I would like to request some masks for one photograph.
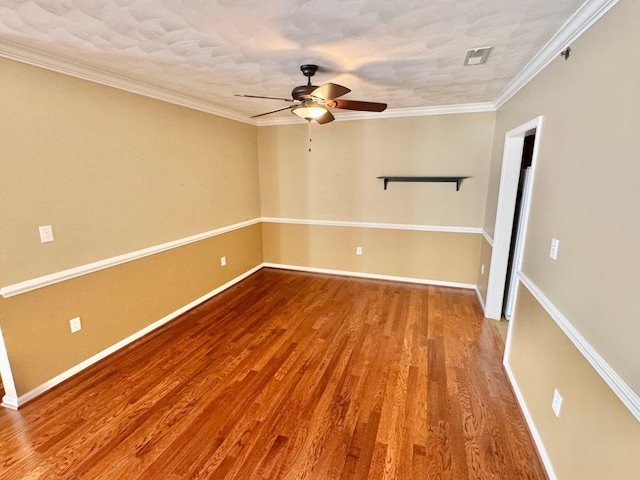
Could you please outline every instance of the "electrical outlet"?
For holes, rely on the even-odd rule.
[[[226,266],[226,256],[222,256],[220,260],[220,263],[222,267]]]
[[[362,248],[361,246],[357,246],[356,249],[356,255],[362,255]]]
[[[481,266],[481,275],[484,275],[485,267],[485,266],[483,263]]]
[[[52,226],[50,225],[46,225],[48,226],[40,226],[39,229],[40,239],[41,243],[52,242],[54,241],[53,231],[52,230]]]
[[[76,317],[72,319],[71,318],[70,323],[71,333],[74,333],[81,330],[82,327],[80,317]]]
[[[558,390],[554,388],[554,392],[551,407],[557,417],[559,417],[563,399]]]
[[[554,238],[553,237],[551,244],[549,256],[556,261],[557,257],[559,244],[559,240]]]

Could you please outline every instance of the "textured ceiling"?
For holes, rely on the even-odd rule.
[[[584,0],[185,0],[0,0],[0,43],[7,42],[137,82],[179,94],[246,116],[286,106],[283,102],[233,97],[238,93],[290,98],[291,87],[306,83],[298,67],[306,62],[320,65],[314,84],[333,82],[353,89],[345,98],[383,102],[395,109],[492,102],[584,2]],[[467,48],[493,46],[485,66],[462,67]]]

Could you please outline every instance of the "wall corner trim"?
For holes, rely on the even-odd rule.
[[[0,294],[5,298],[7,298],[37,289],[121,264],[192,243],[259,223],[262,219],[257,218],[250,220],[194,235],[158,245],[120,255],[88,264],[57,272],[10,285],[0,288]]]
[[[483,227],[481,232],[484,238],[491,247],[493,248],[493,243],[494,243],[493,239],[487,232]]]
[[[9,408],[16,409],[31,400],[57,385],[129,344],[162,326],[186,312],[243,280],[262,268],[264,264],[260,264],[208,293],[160,319],[135,333],[87,359],[68,370],[47,381],[23,395],[16,398],[6,396],[2,399],[4,404]]]
[[[585,358],[640,423],[640,397],[616,372],[597,351],[590,344],[560,311],[528,277],[524,273],[520,272],[518,274],[520,281],[543,307],[547,313],[551,317],[567,336]]]
[[[476,294],[476,296],[480,304],[483,314],[484,315],[485,308],[485,304],[479,289],[477,285],[476,285],[474,289]]]
[[[578,38],[614,6],[620,0],[587,0],[536,55],[510,83],[495,101],[495,108],[498,109],[536,76],[568,46]]]

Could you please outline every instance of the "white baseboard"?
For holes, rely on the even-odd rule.
[[[542,440],[529,411],[523,396],[518,386],[512,371],[509,365],[506,356],[503,363],[503,364],[514,393],[522,411],[531,434],[547,474],[550,480],[557,480],[552,464]]]
[[[17,409],[19,408],[15,405],[7,403],[3,401],[0,403],[0,407],[2,407],[15,411],[19,410]],[[17,404],[17,399],[16,402]],[[13,397],[12,398],[13,400]]]
[[[291,224],[300,225],[343,227],[392,230],[403,230],[429,232],[456,233],[462,233],[479,234],[483,232],[483,229],[479,227],[453,226],[413,224],[403,224],[368,222],[352,221],[330,220],[301,219],[271,217],[262,217],[261,221],[265,223]]]
[[[476,285],[474,289],[478,300],[480,304],[484,315],[485,309],[485,304],[481,294],[477,285]]]
[[[288,265],[284,264],[270,263],[261,264],[265,267],[298,271],[354,277],[372,279],[395,281],[428,285],[469,289],[475,289],[476,285],[472,284],[423,279],[419,278],[405,277],[367,273],[339,270]]]
[[[12,409],[17,409],[24,404],[71,377],[122,348],[174,319],[180,315],[229,288],[262,268],[264,264],[260,264],[210,292],[186,305],[113,345],[89,358],[77,365],[49,380],[18,398],[12,397],[5,395],[2,400],[3,405]]]
[[[234,285],[262,268],[266,267],[298,271],[346,276],[373,279],[396,281],[429,285],[478,290],[476,285],[456,282],[450,282],[416,278],[385,275],[337,270],[316,268],[270,263],[262,263],[212,291],[186,305],[91,357],[24,394],[18,397],[5,395],[2,400],[2,405],[8,408],[16,409],[40,395],[129,344],[160,327],[203,302]]]

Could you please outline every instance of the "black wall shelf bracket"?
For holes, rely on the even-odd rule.
[[[460,185],[464,179],[470,178],[466,176],[446,177],[434,177],[404,176],[379,176],[378,179],[384,179],[384,190],[386,190],[389,182],[423,182],[452,183],[456,183],[456,191],[459,191]]]

